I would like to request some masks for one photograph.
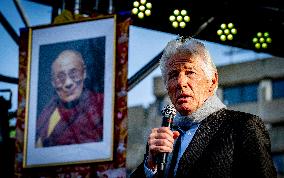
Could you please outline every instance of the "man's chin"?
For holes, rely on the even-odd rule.
[[[194,113],[194,109],[191,107],[187,105],[178,105],[176,108],[178,112],[182,115],[190,115],[193,111]]]
[[[61,99],[64,103],[69,103],[77,100],[80,98],[77,96],[69,96],[67,97],[63,97],[65,98]]]

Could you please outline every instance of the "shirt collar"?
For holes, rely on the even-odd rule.
[[[211,114],[221,109],[226,108],[226,107],[222,102],[217,96],[215,93],[214,95],[208,98],[201,107],[191,114],[187,116],[183,116],[178,113],[177,114],[173,121],[173,125],[176,126],[185,126],[189,127],[195,124],[197,124],[199,123]]]

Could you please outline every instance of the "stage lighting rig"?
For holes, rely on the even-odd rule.
[[[151,5],[151,3],[146,1],[147,0],[141,0],[139,1],[134,1],[133,3],[132,14],[136,15],[139,17],[137,18],[143,19],[145,15],[148,16],[152,15],[151,14],[152,3]]]
[[[190,20],[190,16],[187,15],[187,10],[184,9],[180,10],[176,9],[174,10],[172,15],[170,15],[169,19],[172,24],[173,27],[176,28],[180,27],[181,28],[185,28],[187,22],[188,23]]]
[[[269,35],[269,32],[263,32],[265,33],[259,32],[255,35],[257,36],[253,38],[252,41],[256,49],[265,49],[268,47],[268,43],[269,45],[272,41],[272,40]]]
[[[217,31],[217,36],[218,34],[221,41],[231,40],[229,41],[233,40],[233,35],[236,35],[237,34],[237,30],[238,29],[234,28],[234,24],[232,23],[227,23],[229,24],[223,23],[220,25],[220,29],[218,30]]]

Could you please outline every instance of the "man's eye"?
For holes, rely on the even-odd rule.
[[[196,73],[192,71],[187,71],[186,70],[185,75],[190,76]]]
[[[57,79],[61,81],[65,80],[66,78],[66,74],[62,73],[61,73],[57,75]]]
[[[169,79],[173,79],[177,77],[178,75],[178,73],[174,72],[173,73],[169,73],[168,75]]]

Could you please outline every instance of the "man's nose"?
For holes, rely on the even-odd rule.
[[[64,88],[68,89],[72,88],[74,84],[73,80],[69,77],[67,77],[64,84]]]
[[[187,78],[183,75],[185,74],[180,73],[177,80],[178,87],[183,88],[187,87]]]

